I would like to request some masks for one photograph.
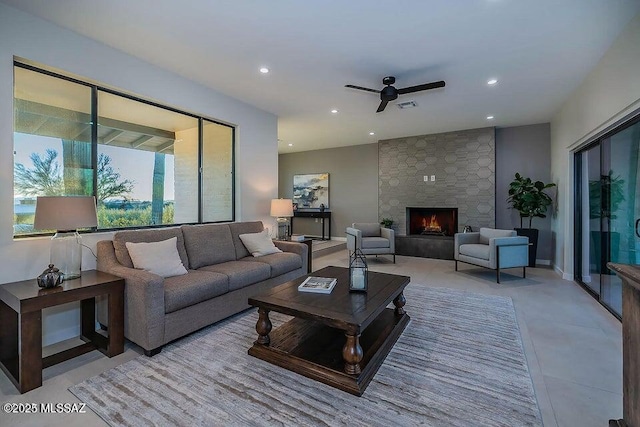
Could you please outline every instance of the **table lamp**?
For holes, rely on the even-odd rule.
[[[37,197],[34,225],[35,230],[57,230],[51,240],[50,263],[55,265],[64,275],[65,280],[77,278],[81,276],[82,240],[76,229],[84,228],[97,227],[97,218],[95,196],[49,196],[45,197]]]
[[[271,204],[271,209],[270,214],[272,217],[276,217],[276,220],[278,228],[278,233],[277,240],[287,240],[288,232],[289,218],[293,216],[293,204],[291,199],[272,199]]]

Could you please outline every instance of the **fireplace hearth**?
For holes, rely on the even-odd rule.
[[[406,234],[409,236],[446,236],[451,237],[458,232],[458,208],[441,208],[419,207],[406,207]]]

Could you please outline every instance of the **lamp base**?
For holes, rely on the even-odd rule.
[[[289,236],[289,219],[285,217],[279,217],[276,219],[277,225],[277,240],[288,240]]]
[[[82,249],[81,242],[81,238],[77,231],[58,231],[51,239],[50,263],[59,269],[64,275],[64,280],[74,279],[80,277],[81,273]]]

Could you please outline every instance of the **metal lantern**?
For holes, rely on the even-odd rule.
[[[352,292],[367,292],[368,286],[368,268],[365,256],[359,248],[354,251],[349,253],[349,290]]]

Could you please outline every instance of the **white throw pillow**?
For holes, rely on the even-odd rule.
[[[258,257],[274,253],[283,252],[275,246],[269,235],[268,231],[266,229],[259,233],[240,234],[239,237],[247,249],[254,257]]]
[[[134,265],[135,269],[142,269],[166,278],[167,277],[177,276],[187,274],[187,272],[180,258],[177,248],[177,238],[173,237],[164,241],[144,243],[146,242],[138,243],[126,242],[125,244]]]

